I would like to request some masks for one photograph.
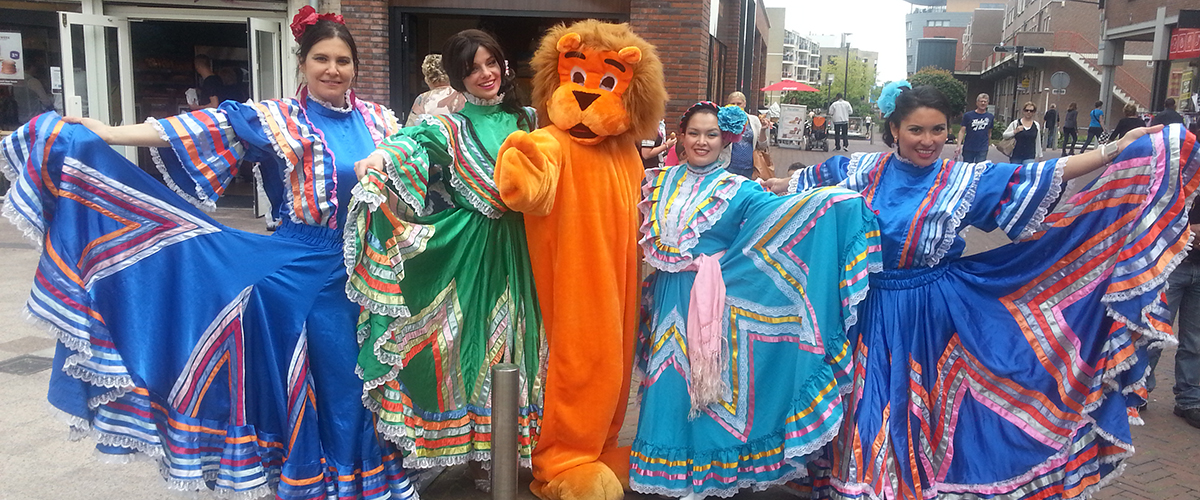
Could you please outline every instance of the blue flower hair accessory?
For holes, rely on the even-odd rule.
[[[889,83],[884,86],[878,99],[877,104],[885,119],[894,111],[896,106],[895,101],[904,88],[912,88],[911,84],[906,80],[902,80]]]
[[[742,108],[735,105],[729,105],[720,108],[717,115],[719,127],[722,132],[722,139],[728,142],[737,142],[740,138],[746,126],[748,126],[748,116]]]

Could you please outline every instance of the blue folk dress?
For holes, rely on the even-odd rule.
[[[868,270],[880,268],[876,219],[858,194],[841,188],[822,188],[783,198],[763,190],[757,183],[727,171],[720,161],[700,171],[686,164],[647,171],[640,242],[646,259],[655,269],[644,284],[644,320],[637,345],[638,367],[643,375],[640,419],[632,450],[630,484],[635,491],[681,497],[693,492],[703,496],[731,496],[741,488],[763,489],[806,473],[805,462],[835,435],[842,419],[842,397],[848,390],[852,365],[846,329],[855,323],[858,303],[865,297]],[[719,382],[719,394],[710,403],[696,402],[696,395],[705,384],[696,356],[718,354],[720,363],[707,376]],[[716,341],[707,347],[691,315],[701,308],[711,308]],[[725,288],[724,298],[713,299],[706,281],[713,279]],[[701,277],[707,265],[719,266],[719,273]]]
[[[1173,341],[1161,292],[1170,271],[1179,262],[1188,243],[1186,208],[1200,179],[1195,174],[1200,162],[1193,137],[1178,126],[1133,142],[1095,181],[1071,197],[1059,200],[1063,159],[1023,165],[941,161],[921,169],[888,152],[835,158],[794,175],[792,188],[836,184],[862,193],[880,218],[884,271],[873,274],[857,327],[851,333],[856,369],[845,424],[814,477],[815,496],[823,498],[1086,498],[1119,474],[1134,449],[1129,425],[1141,423],[1136,407],[1146,398],[1147,347]],[[1015,243],[964,258],[961,232],[969,226],[1005,232]]]
[[[137,452],[158,460],[170,489],[213,490],[223,496],[254,498],[274,492],[281,499],[354,498],[416,498],[394,447],[376,435],[372,415],[360,401],[362,381],[355,373],[358,350],[354,327],[361,308],[346,297],[342,231],[343,211],[355,182],[353,163],[373,151],[376,143],[398,128],[394,116],[385,108],[352,99],[353,107],[334,111],[303,95],[300,100],[234,103],[152,122],[171,147],[153,150],[167,186],[127,161],[85,127],[68,124],[52,113],[41,115],[1,142],[4,172],[13,182],[4,213],[43,249],[27,310],[36,320],[47,325],[59,340],[48,398],[65,415],[75,433],[95,438],[99,452],[128,457]],[[242,161],[260,162],[259,175],[283,224],[272,237],[223,227],[188,202],[212,206]]]

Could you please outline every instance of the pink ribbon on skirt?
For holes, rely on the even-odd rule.
[[[691,378],[689,389],[692,404],[690,414],[693,419],[706,405],[722,401],[726,387],[722,372],[728,362],[728,348],[723,327],[726,289],[719,261],[725,252],[719,252],[712,255],[699,255],[682,271],[695,271],[696,275],[690,294],[687,324],[687,344]]]

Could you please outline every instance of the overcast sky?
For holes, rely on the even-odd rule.
[[[786,29],[798,32],[803,36],[813,35],[823,46],[840,45],[841,32],[851,33],[848,39],[852,47],[878,52],[878,82],[903,79],[906,75],[906,63],[904,17],[910,10],[910,4],[902,0],[764,0],[766,8],[787,8]]]

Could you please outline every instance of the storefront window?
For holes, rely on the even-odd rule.
[[[61,64],[59,34],[56,22],[57,16],[54,11],[0,8],[0,131],[10,131],[37,115],[50,110],[62,110]]]

